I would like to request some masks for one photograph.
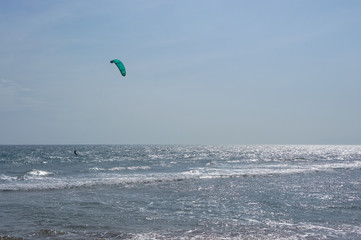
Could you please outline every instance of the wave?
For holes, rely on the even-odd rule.
[[[203,179],[223,178],[232,177],[262,176],[284,175],[289,174],[299,174],[304,173],[317,172],[332,171],[338,169],[354,169],[361,168],[361,161],[354,161],[356,162],[342,163],[316,164],[303,165],[275,164],[264,164],[259,166],[255,165],[246,165],[245,167],[239,168],[233,167],[235,168],[219,168],[215,167],[209,168],[195,168],[188,171],[184,172],[184,174],[197,177]]]
[[[345,224],[339,225],[334,225],[330,224],[330,226],[325,226],[304,222],[295,223],[291,222],[279,222],[272,220],[268,220],[264,223],[274,229],[282,229],[297,230],[302,232],[303,236],[306,236],[307,238],[316,239],[323,238],[320,236],[332,236],[336,238],[343,237],[345,236],[345,233],[357,235],[361,235],[361,227],[350,225]]]
[[[122,185],[127,186],[137,184],[147,184],[163,182],[176,182],[186,180],[200,180],[226,178],[265,176],[285,175],[296,174],[303,174],[329,171],[333,171],[339,169],[361,169],[361,161],[343,163],[311,164],[307,165],[303,164],[270,164],[254,165],[250,164],[236,167],[232,166],[210,166],[194,168],[180,172],[161,173],[161,172],[148,172],[131,173],[125,174],[118,170],[123,170],[123,168],[112,168],[108,170],[111,172],[104,172],[99,168],[93,168],[93,173],[70,177],[59,176],[52,172],[34,169],[26,173],[24,178],[20,179],[5,175],[0,175],[0,191],[17,191],[40,190],[48,190],[77,188],[99,186]],[[144,170],[149,168],[140,168]]]
[[[165,182],[178,181],[184,180],[188,177],[178,175],[170,174],[154,174],[150,176],[146,175],[130,175],[124,176],[118,174],[114,174],[113,176],[104,177],[100,176],[89,178],[58,178],[42,180],[24,181],[14,181],[12,182],[0,183],[0,192],[13,191],[36,191],[53,190],[64,189],[79,188],[99,186],[124,185],[130,185],[142,183],[145,184],[161,182]]]
[[[5,181],[12,181],[17,180],[17,177],[5,175],[6,174],[1,174],[0,177],[0,182]]]
[[[130,237],[133,239],[213,239],[292,239],[323,239],[327,238],[338,239],[355,239],[361,235],[361,228],[357,226],[342,224],[344,225],[334,225],[330,224],[325,226],[304,222],[297,223],[289,222],[279,222],[272,220],[267,220],[259,221],[251,219],[251,223],[245,223],[241,221],[234,221],[228,224],[227,227],[231,226],[238,230],[225,232],[205,231],[201,228],[196,228],[186,231],[176,231],[172,230],[155,232],[157,231],[142,233],[137,233]],[[247,232],[243,230],[247,228]]]
[[[144,170],[149,170],[152,168],[149,166],[130,166],[128,167],[120,167],[104,168],[94,167],[89,169],[90,172],[98,172],[103,171],[101,172],[108,171],[122,171],[127,170],[131,171]]]
[[[38,170],[35,169],[31,170],[28,172],[27,173],[28,176],[36,176],[34,177],[43,176],[47,176],[53,174],[53,172],[43,171],[45,170]]]
[[[132,167],[127,167],[127,169],[132,170],[148,170],[152,168],[148,166],[134,166]]]
[[[0,182],[22,181],[27,180],[32,180],[39,179],[37,180],[46,179],[46,177],[55,174],[52,172],[41,170],[33,169],[26,172],[19,176],[10,176],[5,174],[1,174],[0,177]]]

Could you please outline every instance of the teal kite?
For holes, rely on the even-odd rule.
[[[110,63],[115,63],[119,70],[122,75],[122,76],[126,76],[126,72],[125,68],[123,64],[120,60],[116,59],[112,60],[111,59]]]

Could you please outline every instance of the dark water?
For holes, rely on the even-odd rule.
[[[361,239],[361,146],[169,146],[143,145],[72,146],[0,146],[0,239]],[[78,151],[78,156],[73,155],[74,148]]]

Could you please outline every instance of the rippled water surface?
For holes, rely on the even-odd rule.
[[[199,239],[361,239],[361,146],[214,146],[98,145],[62,146],[0,146],[0,237],[14,239],[168,239],[172,238]],[[78,155],[72,153],[76,148]]]

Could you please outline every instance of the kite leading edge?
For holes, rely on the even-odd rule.
[[[110,63],[115,63],[119,70],[122,75],[122,76],[126,76],[126,71],[124,65],[120,60],[116,59],[112,60],[111,59]]]

